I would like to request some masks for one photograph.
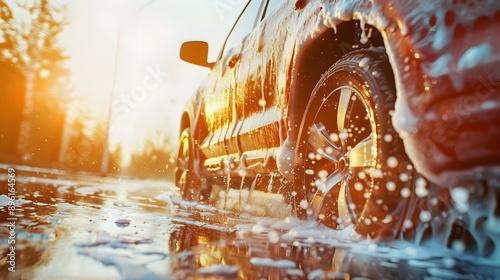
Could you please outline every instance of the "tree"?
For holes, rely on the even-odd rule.
[[[12,12],[9,6],[2,0],[0,0],[0,32],[1,37],[0,42],[0,62],[6,63],[7,62],[15,62],[11,60],[15,55],[13,54],[17,51],[16,44],[17,38],[18,33],[15,27],[15,20],[13,16]]]
[[[120,175],[121,173],[122,168],[121,167],[123,155],[122,157],[122,149],[121,145],[117,145],[117,147],[111,152],[109,156],[108,173],[111,174],[116,175]]]
[[[64,7],[58,7],[54,1],[44,0],[16,1],[12,7],[0,0],[0,58],[0,63],[8,65],[23,76],[26,84],[24,91],[22,121],[19,131],[18,149],[26,162],[38,165],[49,165],[52,161],[57,160],[61,143],[62,131],[65,118],[65,106],[68,102],[67,95],[68,90],[65,86],[69,72],[65,65],[67,57],[58,42],[58,36],[66,25]],[[4,78],[0,76],[0,82],[5,83],[11,82]],[[11,11],[17,10],[17,19]]]
[[[127,169],[127,175],[142,178],[167,179],[173,180],[173,175],[172,158],[175,156],[173,143],[170,137],[165,137],[158,143],[154,143],[154,141],[150,139],[146,140],[146,141],[142,148],[131,156],[131,161],[129,166]]]

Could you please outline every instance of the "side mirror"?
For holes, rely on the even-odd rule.
[[[197,41],[190,41],[182,44],[180,51],[180,58],[185,61],[193,64],[201,66],[210,68],[210,69],[214,67],[215,62],[209,63],[208,60],[208,53],[209,47],[207,42]]]

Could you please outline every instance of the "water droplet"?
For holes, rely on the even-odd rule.
[[[411,193],[410,189],[408,188],[403,188],[400,193],[403,198],[406,198],[410,197]]]
[[[364,187],[362,183],[358,182],[357,181],[354,185],[355,190],[358,191],[362,191]]]
[[[423,177],[419,177],[416,181],[416,187],[415,192],[418,197],[423,197],[427,196],[429,192],[427,189],[427,182]]]
[[[466,247],[465,243],[461,240],[454,240],[452,244],[452,248],[453,250],[461,253],[465,252]]]
[[[330,139],[335,142],[338,142],[340,138],[338,134],[334,133],[330,134]]]
[[[362,171],[361,170],[358,174],[358,178],[362,179],[362,180],[366,179],[366,173]]]
[[[365,68],[367,67],[369,62],[369,58],[366,57],[362,59],[359,63],[359,67],[361,68]]]
[[[389,157],[387,160],[387,166],[391,168],[396,168],[399,164],[399,162],[397,158],[393,157]]]
[[[318,172],[318,175],[320,179],[325,180],[328,176],[328,171],[324,170],[322,170]]]
[[[303,199],[302,201],[301,199],[300,206],[302,209],[307,209],[309,205],[307,200]]]
[[[266,100],[264,99],[260,99],[258,103],[260,105],[258,106],[265,107],[266,105]]]
[[[390,181],[391,182],[387,182],[386,185],[387,190],[392,192],[396,190],[396,184],[394,182]]]
[[[304,172],[308,175],[314,175],[315,171],[314,173],[314,170],[310,169],[308,169]]]
[[[279,238],[279,233],[276,231],[270,231],[268,234],[268,239],[270,243],[275,244],[279,242],[280,236]]]
[[[327,147],[325,151],[326,151],[327,154],[332,154],[333,152],[333,148],[331,147]]]
[[[381,178],[383,177],[383,173],[380,169],[376,169],[372,172],[372,176],[375,178]]]
[[[388,143],[392,142],[393,140],[393,136],[390,134],[386,134],[384,137],[384,141]]]
[[[455,205],[455,207],[459,212],[464,213],[468,211],[469,207],[469,202],[468,204],[469,196],[469,191],[465,188],[461,187],[457,187],[452,190],[452,191],[451,195]]]
[[[393,219],[392,215],[388,214],[382,221],[382,223],[386,223],[386,224],[391,222]]]
[[[409,229],[413,227],[413,222],[410,220],[408,219],[404,221],[403,226],[405,229]]]
[[[264,228],[260,225],[256,224],[257,225],[253,225],[252,228],[252,232],[255,234],[259,234],[263,232]]]
[[[444,266],[448,268],[453,268],[456,264],[456,263],[455,259],[451,258],[444,258],[443,261]]]
[[[339,137],[341,140],[345,140],[347,139],[349,135],[347,131],[345,130],[341,133],[340,133]]]
[[[324,181],[324,180],[317,179],[316,181],[315,179],[315,184],[318,189],[324,192],[326,191],[326,185]]]
[[[429,201],[430,205],[435,206],[437,206],[439,201],[438,200],[435,196],[433,199],[432,197]]]
[[[420,220],[425,223],[429,222],[432,218],[431,212],[423,210],[425,211],[421,211],[420,215],[419,216]]]
[[[403,182],[407,182],[409,179],[409,175],[406,173],[401,173],[399,176],[400,180]]]

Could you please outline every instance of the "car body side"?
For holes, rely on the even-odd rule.
[[[345,54],[358,49],[383,46],[387,51],[395,81],[397,96],[393,122],[405,144],[407,153],[419,172],[440,183],[449,183],[449,177],[442,176],[443,170],[466,168],[487,157],[491,166],[499,165],[500,149],[491,143],[485,143],[484,155],[472,154],[471,148],[460,146],[462,137],[453,133],[444,140],[437,136],[437,129],[465,128],[477,124],[456,110],[434,105],[440,101],[460,102],[459,98],[477,93],[482,80],[500,81],[500,72],[494,70],[499,64],[500,37],[494,35],[500,26],[500,2],[493,0],[474,1],[354,0],[298,0],[286,1],[262,22],[236,47],[229,51],[216,63],[205,82],[187,105],[181,123],[181,130],[189,126],[194,139],[196,164],[200,169],[194,171],[200,176],[226,172],[225,165],[235,165],[246,171],[248,176],[263,173],[279,172],[284,178],[292,179],[296,146],[305,105],[321,74]],[[499,120],[498,91],[492,91],[482,102],[493,102],[489,108],[495,120]],[[471,153],[470,158],[465,158],[462,166],[453,166],[463,153]],[[490,130],[488,138],[499,134],[498,130]],[[440,119],[443,114],[456,121],[447,121]],[[481,123],[485,118],[472,119]],[[478,109],[469,114],[481,113]]]

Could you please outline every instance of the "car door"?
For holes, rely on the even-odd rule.
[[[277,61],[273,59],[274,53],[262,52],[266,40],[265,36],[273,36],[273,34],[265,34],[266,22],[259,22],[254,31],[243,43],[240,53],[238,53],[240,61],[236,71],[236,78],[238,82],[235,86],[235,95],[234,106],[237,113],[237,122],[240,127],[238,131],[238,144],[242,153],[246,154],[246,166],[255,166],[258,172],[266,172],[273,171],[271,166],[265,163],[277,153],[281,143],[280,134],[281,108],[276,106],[278,102],[277,95]],[[258,21],[261,21],[267,15],[271,14],[281,1],[264,1],[262,12]],[[275,49],[276,53],[280,51]],[[271,168],[266,168],[265,165]]]
[[[239,108],[236,108],[235,103],[236,97],[245,93],[241,92],[244,87],[245,80],[249,73],[241,70],[241,57],[242,43],[261,18],[266,1],[262,0],[251,0],[247,5],[238,19],[226,40],[222,51],[220,59],[210,74],[209,81],[204,86],[204,104],[203,113],[205,117],[209,134],[202,142],[201,149],[206,158],[205,165],[209,167],[219,165],[222,158],[232,155],[237,157],[240,153],[236,135],[241,126]]]

